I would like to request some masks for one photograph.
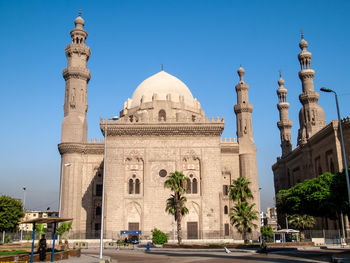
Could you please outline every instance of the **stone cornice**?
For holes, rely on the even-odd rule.
[[[107,126],[108,132],[108,136],[221,136],[224,128],[224,122],[217,122],[213,123],[166,123],[162,124],[156,123],[136,123],[132,124],[116,123],[108,123]],[[101,123],[100,127],[104,135],[105,123]]]
[[[61,155],[66,154],[72,153],[85,154],[103,154],[104,152],[104,143],[61,143],[58,145],[58,149]]]

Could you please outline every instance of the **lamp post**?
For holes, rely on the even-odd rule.
[[[334,93],[336,102],[337,111],[339,126],[340,137],[341,143],[342,154],[343,160],[343,164],[345,172],[347,184],[348,196],[349,206],[350,204],[350,187],[348,170],[348,166],[347,162],[346,155],[344,140],[343,136],[341,120],[340,115],[339,106],[338,102],[337,93],[334,91],[333,90],[322,87],[320,90],[324,92],[330,92]]]
[[[64,167],[68,167],[71,166],[71,163],[64,163],[64,165],[62,161],[61,165],[60,178],[60,184],[59,199],[59,215],[58,215],[60,218],[61,214],[61,203],[62,201],[61,202],[62,196],[62,179],[63,175]]]
[[[345,175],[347,184],[347,188],[349,205],[350,205],[350,187],[348,170],[348,166],[347,162],[346,155],[344,140],[342,129],[339,106],[337,93],[334,91],[333,90],[322,87],[320,90],[324,92],[334,93],[335,97],[336,104],[337,110],[338,119],[340,136],[342,153],[344,170],[345,170]],[[343,214],[341,210],[342,227],[343,235],[344,243],[345,241],[345,234]]]
[[[25,213],[25,205],[26,191],[26,187],[23,187],[23,192],[24,190],[23,196],[24,194],[23,201],[23,210]],[[21,228],[20,240],[22,241],[23,239],[23,229],[24,225],[22,223]]]
[[[103,171],[103,176],[102,181],[103,179],[102,186],[102,203],[101,216],[101,220],[100,247],[100,254],[99,256],[101,260],[103,257],[103,245],[104,225],[104,202],[105,188],[106,168],[106,159],[107,153],[106,155],[107,139],[107,125],[109,120],[116,120],[119,118],[117,117],[113,117],[111,118],[107,118],[105,119],[104,140],[104,152]]]

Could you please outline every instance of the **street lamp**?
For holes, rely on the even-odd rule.
[[[343,136],[341,120],[340,115],[338,100],[338,97],[336,92],[330,89],[328,89],[324,87],[323,86],[320,90],[324,92],[333,93],[334,93],[335,97],[336,104],[337,110],[338,119],[340,135],[341,145],[343,161],[343,165],[344,167],[347,185],[347,188],[349,205],[350,207],[350,187],[349,178],[347,161],[346,156],[344,140]],[[344,241],[345,239],[345,234],[343,214],[341,211],[343,234]]]
[[[103,255],[103,244],[104,224],[104,203],[105,187],[106,167],[106,160],[107,133],[107,125],[109,120],[118,120],[118,117],[115,116],[115,117],[105,119],[104,140],[104,154],[103,169],[103,173],[102,192],[102,200],[101,219],[101,230],[100,237],[100,259],[102,259]]]
[[[60,218],[61,214],[61,204],[62,200],[61,202],[62,196],[62,179],[63,175],[64,167],[68,167],[71,166],[71,163],[61,163],[60,182],[59,200],[59,215],[58,215]]]
[[[350,187],[348,170],[348,166],[346,156],[344,140],[343,136],[341,120],[340,115],[339,106],[338,102],[337,93],[334,91],[333,90],[322,87],[320,90],[324,92],[330,92],[334,93],[336,102],[337,111],[339,126],[340,135],[341,143],[342,154],[343,160],[343,164],[345,172],[347,184],[348,196],[349,206],[350,204]]]
[[[22,188],[24,192],[23,195],[24,195],[23,200],[23,209],[25,213],[25,203],[26,191],[26,187],[24,187]],[[23,239],[23,229],[24,225],[22,223],[21,228],[20,240],[22,241]],[[25,214],[24,215],[25,217]]]

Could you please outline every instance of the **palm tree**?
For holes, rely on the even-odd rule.
[[[256,230],[257,226],[253,221],[258,219],[258,215],[257,217],[258,212],[253,209],[255,205],[256,204],[248,204],[248,202],[244,201],[236,204],[232,209],[230,213],[230,218],[233,226],[234,225],[235,226],[239,233],[241,233],[244,241],[244,243],[248,243],[247,234],[247,233],[251,233],[253,228]]]
[[[249,187],[250,182],[248,181],[243,177],[239,177],[237,180],[233,180],[232,183],[234,184],[230,185],[230,198],[232,201],[236,201],[239,203],[246,201],[248,199],[253,199],[253,196],[251,191]]]
[[[315,221],[314,217],[306,214],[302,215],[298,214],[295,214],[290,216],[289,221],[290,225],[295,228],[299,230],[300,230],[300,235],[302,242],[305,238],[305,234],[304,231],[305,229],[313,227],[315,223]]]
[[[170,198],[167,199],[166,209],[165,209],[169,214],[174,215],[175,219],[176,222],[177,220],[177,219],[175,211],[176,210],[175,205],[175,196],[172,194]],[[189,213],[189,210],[185,206],[185,202],[186,204],[187,199],[185,196],[181,196],[180,198],[181,216],[183,216],[188,213]]]
[[[42,234],[45,234],[46,232],[46,227],[45,229],[44,224],[40,223],[37,223],[35,229],[36,231],[39,235],[39,239],[41,239]]]
[[[177,225],[178,242],[180,245],[182,240],[181,221],[182,217],[186,212],[187,208],[185,208],[185,204],[186,200],[183,195],[185,194],[187,184],[190,180],[189,178],[184,176],[182,172],[176,171],[173,173],[171,173],[167,180],[164,183],[164,187],[170,189],[174,194],[167,200],[166,211],[171,214],[175,213],[174,214]]]
[[[68,244],[68,233],[70,230],[72,225],[72,221],[68,221],[70,222],[62,222],[59,227],[58,227],[56,231],[57,231],[57,232],[60,236],[60,241],[61,239],[61,235],[65,234],[65,243]]]

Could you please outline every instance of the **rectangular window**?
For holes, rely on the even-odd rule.
[[[224,196],[228,196],[229,192],[229,186],[227,185],[223,185],[223,194]]]
[[[102,184],[96,184],[96,196],[102,196]]]
[[[225,236],[229,236],[229,224],[225,223],[227,224],[224,224],[224,228]]]

